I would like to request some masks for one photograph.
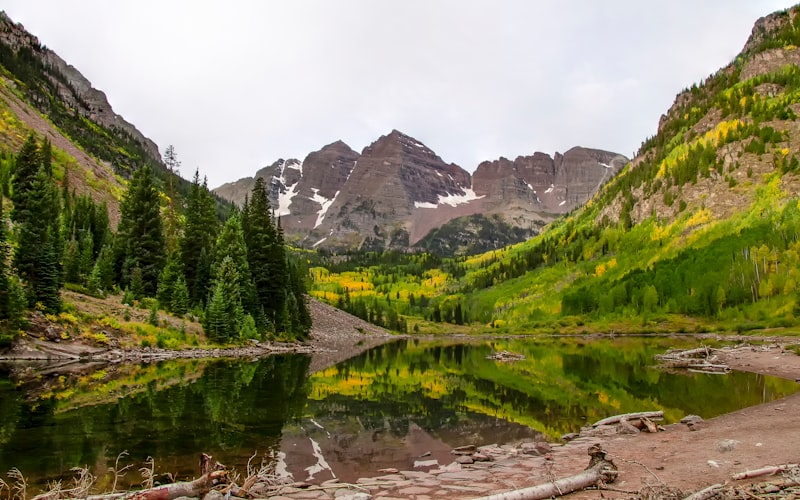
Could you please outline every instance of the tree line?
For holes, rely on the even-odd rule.
[[[263,179],[258,179],[241,211],[234,209],[224,222],[219,216],[215,199],[196,171],[185,203],[178,203],[170,185],[167,193],[149,165],[136,170],[121,201],[119,226],[113,232],[105,203],[95,203],[91,197],[70,193],[66,174],[60,188],[53,174],[51,145],[46,139],[40,144],[32,133],[15,156],[2,156],[9,172],[1,189],[11,202],[7,220],[3,215],[0,227],[0,316],[6,343],[24,328],[28,309],[56,315],[62,310],[60,290],[65,287],[98,296],[123,291],[123,302],[131,304],[149,299],[158,307],[179,316],[191,313],[201,320],[209,340],[223,343],[253,338],[303,339],[309,334],[311,319],[306,300],[306,270],[287,254],[279,219],[274,218]],[[176,162],[172,147],[167,163]]]

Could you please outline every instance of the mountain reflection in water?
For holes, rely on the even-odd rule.
[[[18,467],[37,487],[52,479],[71,477],[71,467],[88,465],[101,480],[100,489],[112,478],[109,470],[118,454],[127,449],[126,462],[138,469],[149,455],[155,458],[157,472],[193,477],[199,452],[207,452],[222,463],[243,470],[252,455],[256,464],[263,459],[292,473],[296,480],[324,481],[335,476],[347,482],[385,468],[411,469],[418,462],[447,464],[452,461],[451,448],[467,444],[479,445],[557,438],[603,417],[624,412],[663,409],[670,423],[689,413],[710,417],[784,396],[798,390],[794,381],[738,372],[726,375],[676,374],[650,368],[655,353],[695,342],[664,338],[629,338],[584,340],[572,339],[521,339],[463,342],[452,340],[402,340],[381,346],[335,366],[307,375],[310,358],[302,355],[273,356],[259,360],[171,361],[154,364],[90,367],[71,375],[55,373],[29,382],[8,371],[0,380],[0,471]],[[503,350],[524,355],[526,359],[505,363],[485,359],[489,354]],[[124,479],[135,486],[141,480],[134,471]]]

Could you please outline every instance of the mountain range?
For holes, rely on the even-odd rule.
[[[553,157],[540,152],[510,160],[505,158],[479,163],[473,175],[456,164],[447,163],[421,141],[394,129],[358,153],[341,141],[333,142],[301,159],[280,159],[249,177],[225,184],[213,190],[221,197],[241,205],[257,179],[264,178],[269,186],[271,201],[288,240],[300,246],[338,251],[353,249],[367,250],[423,248],[451,255],[497,248],[526,239],[535,234],[547,223],[583,204],[629,161],[624,156],[603,150],[575,147]]]

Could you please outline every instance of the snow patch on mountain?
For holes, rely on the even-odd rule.
[[[299,183],[296,183],[287,189],[283,190],[279,192],[278,201],[278,205],[277,216],[286,216],[291,214],[290,206],[293,198],[298,194],[296,190]]]
[[[434,203],[426,202],[415,202],[414,204],[415,208],[429,208],[436,209],[438,205]]]
[[[314,194],[310,199],[315,202],[321,205],[321,209],[317,213],[317,217],[316,222],[314,227],[315,229],[321,225],[330,206],[331,206],[338,196],[340,191],[337,191],[332,199],[328,199],[323,196],[319,194],[319,188],[311,188]]]
[[[472,188],[468,188],[464,189],[464,194],[455,194],[439,195],[437,203],[423,202],[415,202],[414,204],[415,208],[430,208],[434,209],[441,205],[448,205],[454,207],[474,201],[485,197],[485,195],[477,196]]]

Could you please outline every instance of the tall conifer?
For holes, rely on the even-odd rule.
[[[136,171],[121,204],[121,218],[118,237],[121,241],[122,267],[122,278],[124,286],[130,284],[134,269],[138,269],[141,274],[142,293],[147,296],[154,296],[157,289],[158,279],[166,257],[165,241],[160,213],[159,191],[155,185],[154,176],[151,168],[147,166]]]

